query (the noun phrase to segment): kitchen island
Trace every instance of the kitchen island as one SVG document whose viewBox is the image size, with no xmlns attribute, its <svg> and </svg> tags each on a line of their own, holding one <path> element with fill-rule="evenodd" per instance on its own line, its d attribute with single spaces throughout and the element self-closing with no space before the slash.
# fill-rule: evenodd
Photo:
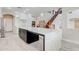
<svg viewBox="0 0 79 59">
<path fill-rule="evenodd" d="M 62 31 L 60 30 L 53 29 L 41 28 L 29 27 L 27 28 L 19 28 L 19 35 L 25 42 L 31 44 L 29 43 L 33 43 L 40 40 L 39 37 L 39 35 L 43 37 L 43 38 L 42 41 L 43 39 L 43 43 L 42 50 L 45 51 L 58 51 L 61 47 Z"/>
</svg>

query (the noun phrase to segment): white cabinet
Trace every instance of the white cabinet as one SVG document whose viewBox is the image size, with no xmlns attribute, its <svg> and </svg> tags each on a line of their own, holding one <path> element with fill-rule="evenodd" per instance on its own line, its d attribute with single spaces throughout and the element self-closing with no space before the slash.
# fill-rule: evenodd
<svg viewBox="0 0 79 59">
<path fill-rule="evenodd" d="M 54 33 L 50 33 L 46 35 L 45 36 L 45 50 L 48 51 L 57 51 L 61 48 L 61 44 L 62 34 L 61 32 L 52 32 Z"/>
</svg>

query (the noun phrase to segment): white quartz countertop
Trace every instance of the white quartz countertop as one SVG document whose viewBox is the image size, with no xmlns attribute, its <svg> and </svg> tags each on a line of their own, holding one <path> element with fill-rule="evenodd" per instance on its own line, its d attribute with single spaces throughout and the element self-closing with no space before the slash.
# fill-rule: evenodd
<svg viewBox="0 0 79 59">
<path fill-rule="evenodd" d="M 54 32 L 52 33 L 57 32 L 59 31 L 55 29 L 53 29 L 41 28 L 34 27 L 30 27 L 24 28 L 20 27 L 20 28 L 25 29 L 29 31 L 35 32 L 41 34 L 45 34 L 43 35 L 50 33 Z"/>
</svg>

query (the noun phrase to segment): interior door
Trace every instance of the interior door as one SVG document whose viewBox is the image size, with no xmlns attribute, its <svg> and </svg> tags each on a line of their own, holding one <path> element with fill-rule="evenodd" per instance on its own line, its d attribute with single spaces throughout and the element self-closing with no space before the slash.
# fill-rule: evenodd
<svg viewBox="0 0 79 59">
<path fill-rule="evenodd" d="M 5 31 L 13 31 L 13 16 L 8 14 L 5 14 L 3 18 L 4 18 L 4 27 Z"/>
<path fill-rule="evenodd" d="M 78 29 L 79 29 L 79 20 L 75 20 L 75 28 Z"/>
</svg>

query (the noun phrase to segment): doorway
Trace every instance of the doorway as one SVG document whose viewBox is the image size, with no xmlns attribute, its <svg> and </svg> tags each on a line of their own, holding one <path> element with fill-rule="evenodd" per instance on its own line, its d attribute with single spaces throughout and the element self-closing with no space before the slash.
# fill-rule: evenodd
<svg viewBox="0 0 79 59">
<path fill-rule="evenodd" d="M 79 30 L 79 20 L 75 20 L 75 28 Z"/>
<path fill-rule="evenodd" d="M 4 23 L 4 28 L 5 32 L 12 32 L 13 30 L 13 22 L 14 16 L 10 14 L 5 14 L 3 15 Z"/>
</svg>

